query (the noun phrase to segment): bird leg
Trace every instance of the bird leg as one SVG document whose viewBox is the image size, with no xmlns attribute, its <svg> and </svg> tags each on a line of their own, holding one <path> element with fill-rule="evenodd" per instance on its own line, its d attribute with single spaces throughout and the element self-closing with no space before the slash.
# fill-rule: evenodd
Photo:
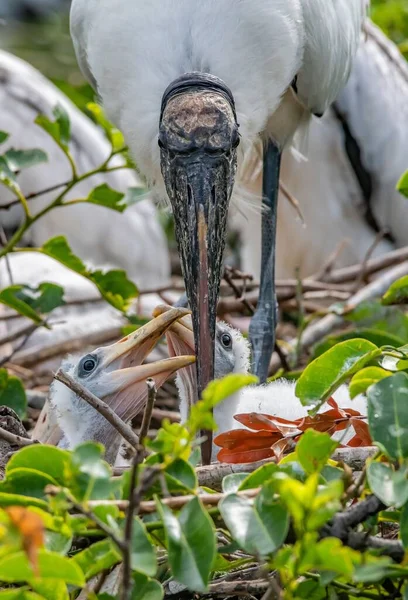
<svg viewBox="0 0 408 600">
<path fill-rule="evenodd" d="M 260 378 L 260 383 L 264 383 L 268 376 L 270 363 L 275 343 L 275 332 L 277 321 L 277 304 L 275 288 L 275 260 L 277 213 L 281 151 L 274 141 L 269 140 L 264 147 L 263 177 L 262 248 L 260 289 L 257 309 L 251 321 L 249 335 L 252 347 L 252 372 Z"/>
</svg>

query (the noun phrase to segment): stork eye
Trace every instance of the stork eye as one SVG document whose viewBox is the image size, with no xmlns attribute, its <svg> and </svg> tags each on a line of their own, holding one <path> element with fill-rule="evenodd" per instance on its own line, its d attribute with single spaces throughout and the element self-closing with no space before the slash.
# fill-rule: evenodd
<svg viewBox="0 0 408 600">
<path fill-rule="evenodd" d="M 221 341 L 222 345 L 226 348 L 231 348 L 232 344 L 232 338 L 230 334 L 226 333 L 224 333 L 221 337 Z"/>
<path fill-rule="evenodd" d="M 83 373 L 84 374 L 88 374 L 92 372 L 96 367 L 97 365 L 97 361 L 95 357 L 91 355 L 84 357 L 81 362 L 79 366 L 79 374 Z"/>
</svg>

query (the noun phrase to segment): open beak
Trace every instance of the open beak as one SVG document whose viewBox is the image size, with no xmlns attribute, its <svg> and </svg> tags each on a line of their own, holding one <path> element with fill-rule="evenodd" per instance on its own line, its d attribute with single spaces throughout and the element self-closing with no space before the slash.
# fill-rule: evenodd
<svg viewBox="0 0 408 600">
<path fill-rule="evenodd" d="M 232 101 L 212 90 L 202 89 L 201 83 L 196 87 L 192 86 L 180 94 L 167 96 L 163 108 L 160 126 L 161 168 L 174 215 L 175 229 L 186 289 L 192 315 L 196 354 L 197 383 L 199 396 L 214 376 L 214 346 L 217 304 L 221 277 L 226 234 L 228 207 L 234 184 L 237 163 L 238 127 Z M 211 457 L 211 432 L 206 432 L 208 439 L 202 449 L 203 464 L 208 464 Z"/>
<path fill-rule="evenodd" d="M 100 358 L 99 369 L 100 373 L 101 389 L 100 397 L 125 421 L 132 419 L 143 409 L 147 398 L 147 392 L 146 379 L 153 378 L 158 389 L 172 374 L 180 369 L 194 364 L 196 358 L 190 351 L 189 356 L 176 356 L 150 363 L 142 364 L 154 346 L 166 332 L 169 327 L 179 319 L 189 314 L 189 310 L 178 308 L 167 311 L 113 345 L 102 348 L 97 351 Z"/>
</svg>

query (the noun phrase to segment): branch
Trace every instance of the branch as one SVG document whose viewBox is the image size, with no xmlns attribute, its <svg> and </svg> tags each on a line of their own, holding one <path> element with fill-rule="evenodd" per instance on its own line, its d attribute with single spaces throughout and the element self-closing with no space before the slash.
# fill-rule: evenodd
<svg viewBox="0 0 408 600">
<path fill-rule="evenodd" d="M 77 394 L 77 396 L 86 402 L 101 414 L 120 434 L 132 447 L 137 448 L 139 444 L 139 438 L 127 424 L 104 402 L 90 392 L 62 370 L 59 370 L 55 375 L 54 379 L 62 383 Z"/>
<path fill-rule="evenodd" d="M 363 523 L 369 518 L 376 515 L 387 508 L 376 496 L 372 495 L 343 512 L 336 515 L 331 522 L 322 529 L 322 537 L 335 537 L 346 543 L 350 533 L 350 529 L 354 528 Z"/>
<path fill-rule="evenodd" d="M 39 443 L 38 441 L 27 438 L 22 437 L 9 432 L 1 427 L 0 428 L 0 438 L 9 443 L 20 447 L 24 447 Z"/>
</svg>

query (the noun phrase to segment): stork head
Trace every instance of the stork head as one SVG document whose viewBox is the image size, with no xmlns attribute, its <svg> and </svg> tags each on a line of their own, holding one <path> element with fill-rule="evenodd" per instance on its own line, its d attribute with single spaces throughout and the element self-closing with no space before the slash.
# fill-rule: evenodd
<svg viewBox="0 0 408 600">
<path fill-rule="evenodd" d="M 216 379 L 222 378 L 231 373 L 239 373 L 244 374 L 248 373 L 250 365 L 250 347 L 249 343 L 240 332 L 226 323 L 219 322 L 216 324 L 214 374 Z M 193 328 L 191 316 L 189 315 L 173 323 L 167 330 L 166 337 L 170 357 L 188 355 L 194 352 L 195 345 Z M 189 365 L 178 371 L 176 380 L 179 391 L 181 416 L 183 421 L 187 419 L 189 410 L 192 404 L 196 402 L 198 396 L 196 372 L 194 365 Z M 156 308 L 153 314 L 158 315 L 171 308 L 163 305 Z"/>
<path fill-rule="evenodd" d="M 197 379 L 199 395 L 214 376 L 214 349 L 216 312 L 225 243 L 228 208 L 234 184 L 237 162 L 237 147 L 240 142 L 233 95 L 223 81 L 209 74 L 189 73 L 174 81 L 166 90 L 163 97 L 159 136 L 162 173 L 173 210 L 176 233 L 188 299 L 192 310 L 197 360 Z"/>
<path fill-rule="evenodd" d="M 194 356 L 180 356 L 145 364 L 142 363 L 146 357 L 171 324 L 188 313 L 187 309 L 177 308 L 162 314 L 115 344 L 97 349 L 76 360 L 69 359 L 63 363 L 61 368 L 66 371 L 85 388 L 107 404 L 125 422 L 135 417 L 144 407 L 147 396 L 146 378 L 154 378 L 157 387 L 161 386 L 167 378 L 179 369 L 195 362 Z M 114 462 L 121 439 L 114 428 L 93 408 L 58 381 L 54 381 L 51 389 L 50 400 L 56 411 L 58 422 L 70 447 L 87 440 L 99 441 L 105 445 L 107 461 Z"/>
</svg>

